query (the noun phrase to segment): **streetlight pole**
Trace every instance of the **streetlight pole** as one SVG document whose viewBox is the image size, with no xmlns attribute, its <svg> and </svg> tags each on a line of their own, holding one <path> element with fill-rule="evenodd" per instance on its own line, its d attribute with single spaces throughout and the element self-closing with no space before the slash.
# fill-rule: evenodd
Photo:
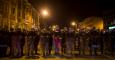
<svg viewBox="0 0 115 60">
<path fill-rule="evenodd" d="M 43 11 L 42 9 L 42 17 L 44 18 L 42 18 L 44 21 L 43 22 L 43 26 L 46 27 L 47 27 L 46 24 L 47 26 L 47 21 L 45 21 L 45 19 L 48 15 L 49 15 L 48 10 L 44 9 Z"/>
</svg>

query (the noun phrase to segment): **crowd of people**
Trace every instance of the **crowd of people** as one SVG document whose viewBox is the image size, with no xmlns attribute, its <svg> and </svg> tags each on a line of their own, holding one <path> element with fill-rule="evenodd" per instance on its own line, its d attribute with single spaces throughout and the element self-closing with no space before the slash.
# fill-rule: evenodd
<svg viewBox="0 0 115 60">
<path fill-rule="evenodd" d="M 91 55 L 108 54 L 114 54 L 115 48 L 115 30 L 110 30 L 112 31 L 106 30 L 100 30 L 93 28 L 89 30 L 83 29 L 77 29 L 64 27 L 63 29 L 57 28 L 53 30 L 48 28 L 49 29 L 45 28 L 39 30 L 35 30 L 33 29 L 30 31 L 23 30 L 19 29 L 13 30 L 12 28 L 10 31 L 3 29 L 0 30 L 0 57 L 8 56 L 11 57 L 20 57 L 24 56 L 29 57 L 33 57 L 39 54 L 45 57 L 46 56 L 54 55 L 55 56 L 64 55 L 68 56 L 81 55 L 87 55 L 88 52 L 90 56 Z M 40 52 L 41 50 L 41 54 Z M 100 52 L 102 53 L 99 53 Z"/>
</svg>

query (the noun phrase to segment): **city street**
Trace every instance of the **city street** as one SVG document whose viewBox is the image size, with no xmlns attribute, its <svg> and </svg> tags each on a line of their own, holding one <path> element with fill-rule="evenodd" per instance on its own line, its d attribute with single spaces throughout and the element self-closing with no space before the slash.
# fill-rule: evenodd
<svg viewBox="0 0 115 60">
<path fill-rule="evenodd" d="M 0 0 L 0 60 L 115 60 L 115 7 L 114 3 L 111 3 L 114 1 L 107 0 L 109 1 L 91 0 L 83 0 L 85 1 L 79 0 Z"/>
<path fill-rule="evenodd" d="M 57 58 L 59 57 L 53 58 L 45 58 L 41 57 L 37 59 L 33 59 L 29 58 L 31 59 L 28 59 L 24 57 L 22 58 L 12 58 L 14 59 L 8 58 L 0 58 L 0 60 L 38 60 L 38 59 L 41 60 L 112 60 L 112 59 L 105 57 L 97 57 L 99 58 L 94 57 L 82 58 L 84 57 L 71 58 Z M 113 58 L 113 60 L 114 60 L 114 59 Z"/>
</svg>

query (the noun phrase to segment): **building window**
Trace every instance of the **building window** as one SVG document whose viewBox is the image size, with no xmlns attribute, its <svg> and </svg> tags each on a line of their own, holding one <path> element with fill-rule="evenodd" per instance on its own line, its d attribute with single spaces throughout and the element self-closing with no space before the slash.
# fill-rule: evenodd
<svg viewBox="0 0 115 60">
<path fill-rule="evenodd" d="M 4 4 L 0 3 L 0 13 L 2 13 L 3 5 Z"/>
<path fill-rule="evenodd" d="M 22 18 L 25 19 L 25 12 L 23 10 Z"/>
<path fill-rule="evenodd" d="M 21 17 L 21 11 L 18 12 L 18 17 Z"/>
<path fill-rule="evenodd" d="M 12 13 L 14 16 L 15 12 L 15 8 L 12 8 Z"/>
</svg>

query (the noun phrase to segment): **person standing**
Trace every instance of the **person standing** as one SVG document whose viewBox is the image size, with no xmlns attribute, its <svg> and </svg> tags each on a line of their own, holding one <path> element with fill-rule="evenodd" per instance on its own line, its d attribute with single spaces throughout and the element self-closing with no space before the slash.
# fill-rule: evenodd
<svg viewBox="0 0 115 60">
<path fill-rule="evenodd" d="M 27 37 L 27 41 L 26 39 L 27 45 L 27 52 L 28 50 L 27 54 L 27 58 L 34 58 L 35 56 L 34 51 L 34 47 L 35 37 L 35 33 L 33 29 L 32 30 L 28 32 Z"/>
<path fill-rule="evenodd" d="M 61 45 L 62 49 L 61 47 L 61 53 L 64 54 L 66 53 L 66 39 L 67 29 L 66 26 L 63 30 L 62 32 L 61 30 L 61 39 L 62 37 L 61 41 Z"/>
<path fill-rule="evenodd" d="M 12 32 L 11 43 L 11 48 L 12 46 L 11 51 L 11 57 L 21 57 L 21 50 L 20 43 L 19 32 L 16 30 Z"/>
<path fill-rule="evenodd" d="M 40 39 L 42 51 L 43 57 L 45 57 L 49 55 L 48 51 L 49 53 L 49 43 L 48 34 L 48 30 L 47 32 L 46 28 L 45 28 L 41 30 L 41 34 Z"/>
<path fill-rule="evenodd" d="M 22 53 L 21 55 L 21 46 L 22 34 L 21 29 L 17 29 L 17 46 L 16 46 L 18 50 L 18 57 L 21 57 Z M 22 51 L 23 51 L 23 50 L 22 49 Z"/>
<path fill-rule="evenodd" d="M 38 48 L 40 37 L 40 33 L 36 31 L 35 33 L 35 37 L 34 46 L 35 54 L 38 55 L 38 51 L 37 53 L 38 50 Z"/>
<path fill-rule="evenodd" d="M 111 55 L 114 55 L 115 51 L 115 30 L 114 28 L 111 32 L 111 43 L 110 41 L 111 45 Z"/>
<path fill-rule="evenodd" d="M 21 56 L 24 56 L 24 51 L 23 53 L 24 48 L 23 50 L 25 43 L 25 39 L 26 33 L 24 29 L 22 33 L 21 31 L 21 38 L 20 36 L 21 40 Z"/>
<path fill-rule="evenodd" d="M 7 31 L 1 30 L 0 33 L 0 57 L 5 57 L 7 54 L 6 53 L 8 46 L 7 41 L 8 43 L 8 37 L 7 39 L 8 36 Z"/>
<path fill-rule="evenodd" d="M 86 43 L 85 31 L 83 30 L 81 30 L 80 33 L 79 46 L 79 55 L 83 54 L 84 55 L 85 55 L 85 51 Z"/>
<path fill-rule="evenodd" d="M 74 30 L 71 28 L 69 28 L 67 35 L 66 41 L 66 45 L 67 55 L 72 56 L 74 54 L 72 54 L 74 47 L 75 34 Z"/>
<path fill-rule="evenodd" d="M 94 55 L 97 55 L 98 41 L 97 39 L 98 37 L 97 38 L 98 34 L 98 33 L 96 29 L 95 28 L 94 26 L 93 28 L 90 32 L 90 38 L 89 43 L 90 41 L 89 45 L 90 43 L 90 53 L 92 56 L 94 52 Z M 97 36 L 94 36 L 95 35 Z"/>
<path fill-rule="evenodd" d="M 57 28 L 54 33 L 53 37 L 53 41 L 55 54 L 57 56 L 59 56 L 61 51 L 61 41 L 60 36 L 60 32 L 59 28 Z"/>
<path fill-rule="evenodd" d="M 51 55 L 52 48 L 53 42 L 53 37 L 52 36 L 53 34 L 51 30 L 48 34 L 49 38 L 49 55 Z"/>
</svg>

